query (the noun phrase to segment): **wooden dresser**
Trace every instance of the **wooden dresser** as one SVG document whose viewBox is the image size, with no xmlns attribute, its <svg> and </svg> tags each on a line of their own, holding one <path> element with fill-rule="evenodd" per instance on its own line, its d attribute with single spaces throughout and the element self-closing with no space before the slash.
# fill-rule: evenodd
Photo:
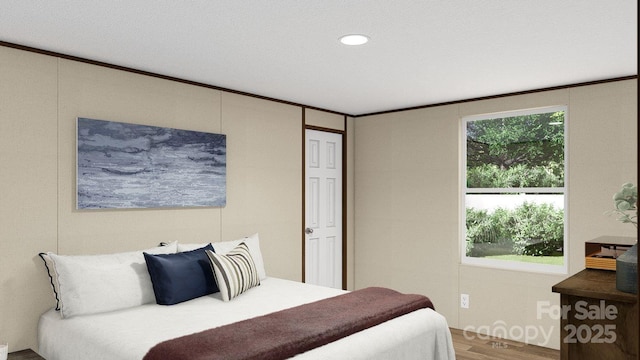
<svg viewBox="0 0 640 360">
<path fill-rule="evenodd" d="M 591 359 L 604 360 L 638 360 L 638 344 L 639 340 L 638 321 L 638 295 L 622 292 L 616 289 L 615 271 L 591 269 L 586 269 L 553 286 L 552 291 L 561 294 L 561 359 L 566 360 L 587 360 Z"/>
</svg>

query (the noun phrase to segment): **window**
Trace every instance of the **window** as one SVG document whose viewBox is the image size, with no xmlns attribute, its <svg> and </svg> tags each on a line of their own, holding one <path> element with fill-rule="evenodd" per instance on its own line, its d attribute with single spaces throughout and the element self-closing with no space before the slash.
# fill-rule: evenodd
<svg viewBox="0 0 640 360">
<path fill-rule="evenodd" d="M 489 266 L 501 268 L 562 273 L 567 272 L 566 219 L 566 123 L 567 107 L 550 107 L 541 109 L 495 114 L 472 116 L 463 118 L 464 164 L 462 224 L 466 225 L 463 232 L 461 248 L 463 263 Z"/>
</svg>

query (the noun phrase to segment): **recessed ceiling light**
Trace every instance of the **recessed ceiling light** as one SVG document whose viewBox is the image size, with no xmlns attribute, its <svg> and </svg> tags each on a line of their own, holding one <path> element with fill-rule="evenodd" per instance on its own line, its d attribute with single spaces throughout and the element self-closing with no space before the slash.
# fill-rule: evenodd
<svg viewBox="0 0 640 360">
<path fill-rule="evenodd" d="M 359 34 L 350 34 L 340 37 L 340 42 L 346 45 L 362 45 L 368 42 L 369 41 L 369 37 L 365 35 Z"/>
</svg>

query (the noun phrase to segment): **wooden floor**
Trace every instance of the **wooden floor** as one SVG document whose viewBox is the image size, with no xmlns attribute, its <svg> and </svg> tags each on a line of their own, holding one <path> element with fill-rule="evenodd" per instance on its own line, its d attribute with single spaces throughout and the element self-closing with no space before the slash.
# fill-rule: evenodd
<svg viewBox="0 0 640 360">
<path fill-rule="evenodd" d="M 454 347 L 456 355 L 456 360 L 482 360 L 486 359 L 509 360 L 542 360 L 551 359 L 556 360 L 560 359 L 560 351 L 556 350 L 503 339 L 487 339 L 483 336 L 481 340 L 475 336 L 470 340 L 470 336 L 465 336 L 463 330 L 455 329 L 451 329 Z"/>
</svg>

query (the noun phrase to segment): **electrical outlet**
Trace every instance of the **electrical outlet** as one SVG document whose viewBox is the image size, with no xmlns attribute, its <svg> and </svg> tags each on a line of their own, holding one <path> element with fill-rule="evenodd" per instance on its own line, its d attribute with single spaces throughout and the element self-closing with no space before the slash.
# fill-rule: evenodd
<svg viewBox="0 0 640 360">
<path fill-rule="evenodd" d="M 460 304 L 461 308 L 469 308 L 469 295 L 467 294 L 461 294 L 460 300 Z"/>
</svg>

